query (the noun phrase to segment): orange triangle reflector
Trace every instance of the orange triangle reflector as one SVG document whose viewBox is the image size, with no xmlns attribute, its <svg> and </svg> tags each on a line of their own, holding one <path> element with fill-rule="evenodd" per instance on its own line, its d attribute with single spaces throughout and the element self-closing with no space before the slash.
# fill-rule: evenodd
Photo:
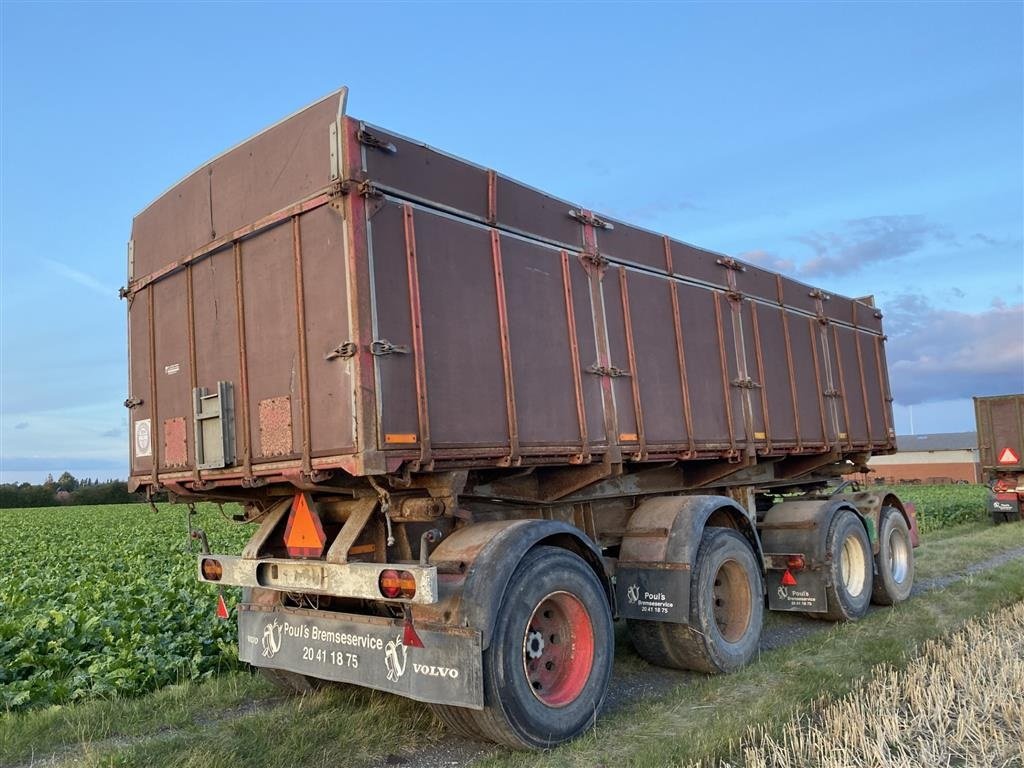
<svg viewBox="0 0 1024 768">
<path fill-rule="evenodd" d="M 781 580 L 781 584 L 784 586 L 793 586 L 797 585 L 797 582 L 791 571 L 787 569 L 784 573 Z"/>
<path fill-rule="evenodd" d="M 218 594 L 218 598 L 216 612 L 216 616 L 220 619 L 225 620 L 229 618 L 229 612 L 223 597 L 223 594 Z"/>
<path fill-rule="evenodd" d="M 289 555 L 295 557 L 319 557 L 323 551 L 326 539 L 316 506 L 308 494 L 300 493 L 295 495 L 285 531 L 284 542 Z"/>
</svg>

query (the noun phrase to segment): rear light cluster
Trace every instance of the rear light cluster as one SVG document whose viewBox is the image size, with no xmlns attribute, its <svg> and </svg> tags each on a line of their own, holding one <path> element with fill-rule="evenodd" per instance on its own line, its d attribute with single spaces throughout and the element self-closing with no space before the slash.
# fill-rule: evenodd
<svg viewBox="0 0 1024 768">
<path fill-rule="evenodd" d="M 416 593 L 416 580 L 411 572 L 388 569 L 381 572 L 378 581 L 379 590 L 382 596 L 389 599 L 412 599 Z"/>
<path fill-rule="evenodd" d="M 805 559 L 803 555 L 790 555 L 787 559 L 787 570 L 803 570 L 805 567 Z"/>
<path fill-rule="evenodd" d="M 201 571 L 204 578 L 209 581 L 220 581 L 223 576 L 223 569 L 222 564 L 218 560 L 210 558 L 204 558 L 201 563 Z"/>
</svg>

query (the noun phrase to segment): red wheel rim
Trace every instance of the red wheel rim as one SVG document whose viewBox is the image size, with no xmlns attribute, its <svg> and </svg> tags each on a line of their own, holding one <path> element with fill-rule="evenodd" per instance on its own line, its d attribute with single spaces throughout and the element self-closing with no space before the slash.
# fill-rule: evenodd
<svg viewBox="0 0 1024 768">
<path fill-rule="evenodd" d="M 534 695 L 548 707 L 561 707 L 570 704 L 581 694 L 590 675 L 594 657 L 594 628 L 587 609 L 575 595 L 562 591 L 552 593 L 543 598 L 534 610 L 526 629 L 523 642 L 523 660 L 526 677 Z"/>
</svg>

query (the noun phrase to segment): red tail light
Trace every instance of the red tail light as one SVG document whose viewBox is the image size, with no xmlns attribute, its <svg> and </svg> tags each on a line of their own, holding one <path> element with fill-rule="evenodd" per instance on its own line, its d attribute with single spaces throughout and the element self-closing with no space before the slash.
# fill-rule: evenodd
<svg viewBox="0 0 1024 768">
<path fill-rule="evenodd" d="M 802 570 L 806 567 L 805 563 L 805 559 L 803 555 L 790 555 L 787 560 L 787 568 L 790 570 Z"/>
<path fill-rule="evenodd" d="M 400 598 L 405 599 L 412 599 L 416 593 L 416 581 L 414 575 L 407 571 L 399 571 L 392 569 L 388 569 L 381 572 L 378 582 L 380 592 L 385 598 L 392 599 Z"/>
</svg>

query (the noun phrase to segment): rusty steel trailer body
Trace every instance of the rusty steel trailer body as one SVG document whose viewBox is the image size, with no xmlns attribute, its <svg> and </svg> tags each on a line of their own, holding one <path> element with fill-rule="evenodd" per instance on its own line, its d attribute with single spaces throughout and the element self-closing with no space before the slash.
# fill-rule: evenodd
<svg viewBox="0 0 1024 768">
<path fill-rule="evenodd" d="M 205 164 L 135 217 L 129 249 L 128 299 L 132 486 L 183 500 L 237 500 L 260 527 L 240 557 L 201 556 L 200 579 L 246 589 L 239 616 L 241 657 L 299 688 L 316 678 L 360 683 L 432 702 L 455 729 L 517 746 L 550 745 L 579 734 L 603 699 L 610 662 L 610 621 L 625 617 L 638 650 L 654 662 L 723 672 L 745 662 L 760 626 L 764 590 L 770 607 L 856 619 L 872 595 L 880 602 L 902 600 L 912 578 L 913 512 L 895 497 L 826 487 L 876 454 L 895 450 L 881 315 L 870 300 L 840 297 L 750 264 L 622 223 L 345 114 L 344 88 Z M 507 642 L 518 648 L 521 666 L 510 665 Z M 532 614 L 518 615 L 516 602 L 534 602 Z"/>
<path fill-rule="evenodd" d="M 988 506 L 991 517 L 995 523 L 1019 521 L 1024 507 L 1024 394 L 974 397 L 979 458 L 984 480 L 989 487 Z"/>
</svg>

